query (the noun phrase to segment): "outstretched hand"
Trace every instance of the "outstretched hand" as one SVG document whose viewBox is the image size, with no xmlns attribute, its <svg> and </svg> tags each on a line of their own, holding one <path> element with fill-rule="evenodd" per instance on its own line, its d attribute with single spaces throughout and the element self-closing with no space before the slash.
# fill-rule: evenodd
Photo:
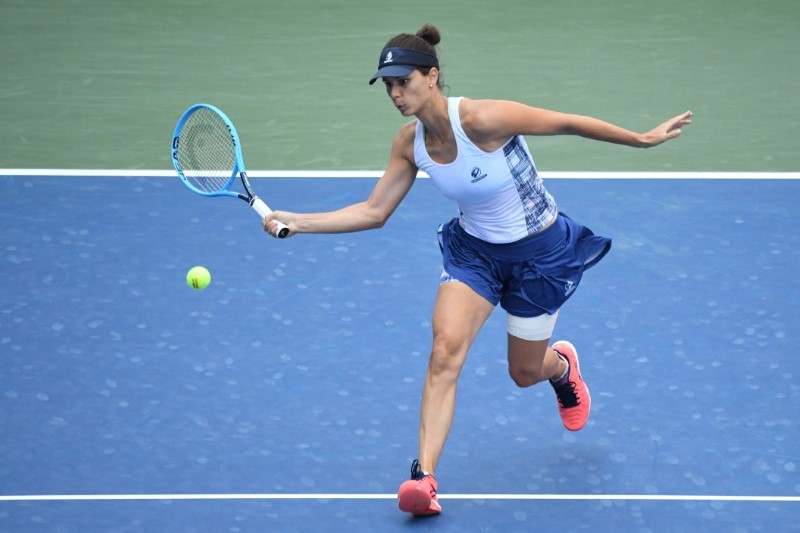
<svg viewBox="0 0 800 533">
<path fill-rule="evenodd" d="M 690 110 L 666 121 L 644 135 L 644 147 L 647 148 L 657 146 L 667 141 L 678 137 L 682 132 L 682 128 L 692 123 L 691 118 L 693 114 Z"/>
</svg>

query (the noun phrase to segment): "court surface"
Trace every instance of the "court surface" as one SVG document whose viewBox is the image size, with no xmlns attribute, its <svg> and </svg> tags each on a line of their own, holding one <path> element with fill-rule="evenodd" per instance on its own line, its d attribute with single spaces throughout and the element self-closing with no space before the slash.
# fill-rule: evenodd
<svg viewBox="0 0 800 533">
<path fill-rule="evenodd" d="M 790 531 L 800 529 L 798 313 L 798 138 L 800 3 L 790 0 L 581 1 L 359 0 L 103 2 L 92 0 L 4 0 L 0 6 L 1 166 L 0 187 L 0 532 L 303 531 Z M 300 236 L 281 243 L 263 234 L 255 214 L 236 200 L 192 197 L 170 172 L 169 137 L 182 110 L 200 101 L 218 105 L 236 122 L 250 169 L 280 169 L 253 183 L 273 207 L 300 211 L 332 209 L 366 197 L 402 122 L 380 84 L 367 86 L 383 43 L 398 32 L 413 32 L 427 21 L 442 29 L 442 72 L 449 96 L 510 99 L 558 111 L 591 115 L 640 132 L 691 108 L 695 123 L 679 140 L 653 150 L 633 150 L 571 138 L 529 138 L 534 156 L 563 212 L 614 240 L 612 252 L 591 272 L 562 314 L 555 334 L 578 345 L 595 406 L 588 426 L 576 435 L 563 430 L 548 387 L 518 390 L 506 375 L 504 317 L 496 312 L 476 341 L 462 376 L 455 424 L 437 473 L 445 514 L 431 520 L 411 520 L 396 510 L 395 493 L 416 453 L 419 400 L 430 342 L 430 314 L 441 266 L 434 230 L 456 210 L 422 179 L 382 231 L 336 236 Z M 185 272 L 198 263 L 212 270 L 212 285 L 201 293 L 186 287 Z M 117 171 L 35 171 L 67 168 Z"/>
<path fill-rule="evenodd" d="M 506 373 L 504 315 L 496 311 L 476 341 L 461 377 L 455 424 L 437 472 L 444 514 L 416 521 L 396 510 L 395 493 L 416 454 L 419 400 L 430 341 L 430 313 L 441 267 L 435 228 L 456 213 L 427 179 L 420 179 L 386 227 L 379 231 L 275 240 L 262 233 L 257 215 L 238 200 L 193 197 L 175 177 L 151 175 L 77 176 L 18 175 L 0 175 L 0 419 L 0 531 L 797 531 L 800 514 L 800 369 L 797 362 L 800 243 L 800 181 L 795 174 L 760 176 L 694 174 L 647 180 L 633 175 L 544 176 L 562 211 L 615 241 L 611 252 L 587 277 L 561 314 L 555 335 L 575 343 L 594 399 L 589 426 L 575 434 L 562 428 L 549 386 L 517 389 Z M 375 179 L 273 177 L 253 179 L 254 188 L 276 208 L 300 211 L 330 210 L 366 198 Z M 186 286 L 185 272 L 197 263 L 210 268 L 213 283 L 203 292 Z"/>
</svg>

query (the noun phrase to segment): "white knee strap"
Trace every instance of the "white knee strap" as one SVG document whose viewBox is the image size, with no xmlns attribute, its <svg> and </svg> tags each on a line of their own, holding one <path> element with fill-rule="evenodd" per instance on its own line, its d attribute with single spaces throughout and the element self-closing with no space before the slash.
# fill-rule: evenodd
<svg viewBox="0 0 800 533">
<path fill-rule="evenodd" d="M 552 336 L 559 312 L 559 311 L 552 315 L 546 313 L 539 316 L 526 318 L 515 316 L 507 313 L 507 325 L 508 333 L 513 336 L 527 341 L 546 340 Z"/>
</svg>

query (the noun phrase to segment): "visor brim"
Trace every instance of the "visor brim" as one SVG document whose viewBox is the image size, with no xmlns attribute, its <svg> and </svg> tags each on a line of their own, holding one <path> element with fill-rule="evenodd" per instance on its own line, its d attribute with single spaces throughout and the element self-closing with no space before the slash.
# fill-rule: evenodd
<svg viewBox="0 0 800 533">
<path fill-rule="evenodd" d="M 368 84 L 372 85 L 378 79 L 384 77 L 401 77 L 409 74 L 419 67 L 411 65 L 391 65 L 380 68 L 370 80 Z"/>
</svg>

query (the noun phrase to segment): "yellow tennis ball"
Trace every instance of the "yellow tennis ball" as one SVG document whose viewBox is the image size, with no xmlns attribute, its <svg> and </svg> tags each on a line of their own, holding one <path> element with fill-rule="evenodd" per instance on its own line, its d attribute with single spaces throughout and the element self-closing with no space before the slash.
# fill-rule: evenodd
<svg viewBox="0 0 800 533">
<path fill-rule="evenodd" d="M 205 267 L 199 266 L 195 266 L 188 271 L 186 279 L 189 286 L 197 290 L 201 290 L 206 288 L 210 284 L 211 278 L 210 272 Z"/>
</svg>

